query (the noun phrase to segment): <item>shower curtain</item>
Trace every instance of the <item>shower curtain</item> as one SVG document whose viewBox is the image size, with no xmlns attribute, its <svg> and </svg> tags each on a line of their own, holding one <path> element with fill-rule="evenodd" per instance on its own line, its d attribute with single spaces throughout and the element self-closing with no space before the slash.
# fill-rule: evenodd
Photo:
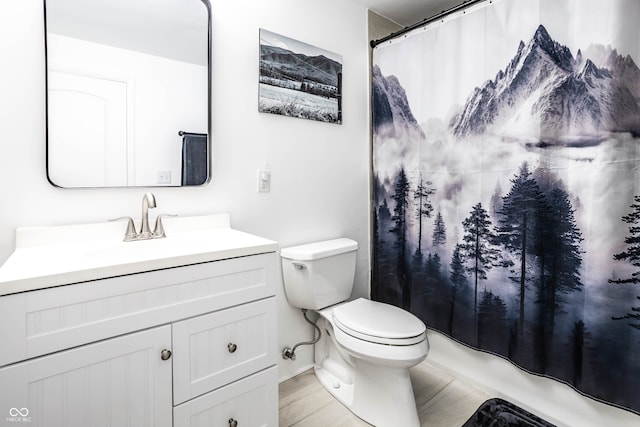
<svg viewBox="0 0 640 427">
<path fill-rule="evenodd" d="M 373 52 L 372 100 L 373 118 L 373 216 L 374 232 L 372 298 L 408 309 L 433 328 L 467 345 L 502 356 L 527 371 L 557 379 L 594 398 L 640 413 L 640 191 L 638 185 L 640 130 L 640 2 L 635 0 L 495 0 L 479 3 L 377 46 Z"/>
</svg>

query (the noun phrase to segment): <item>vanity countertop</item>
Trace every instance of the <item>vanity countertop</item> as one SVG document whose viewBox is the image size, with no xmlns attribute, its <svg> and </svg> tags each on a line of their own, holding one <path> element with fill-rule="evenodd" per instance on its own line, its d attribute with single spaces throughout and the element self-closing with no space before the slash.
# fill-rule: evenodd
<svg viewBox="0 0 640 427">
<path fill-rule="evenodd" d="M 277 242 L 232 229 L 228 214 L 191 217 L 163 217 L 167 238 L 128 242 L 123 241 L 126 222 L 115 222 L 49 227 L 18 228 L 16 232 L 16 249 L 0 269 L 0 296 L 17 293 L 149 271 L 277 251 Z"/>
</svg>

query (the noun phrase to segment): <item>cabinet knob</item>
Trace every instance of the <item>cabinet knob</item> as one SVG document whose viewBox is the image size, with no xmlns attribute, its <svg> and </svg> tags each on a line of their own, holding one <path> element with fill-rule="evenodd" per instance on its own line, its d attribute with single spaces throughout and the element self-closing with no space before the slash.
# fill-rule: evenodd
<svg viewBox="0 0 640 427">
<path fill-rule="evenodd" d="M 228 345 L 228 349 L 229 353 L 234 353 L 237 349 L 237 345 L 233 343 L 229 343 Z"/>
<path fill-rule="evenodd" d="M 230 418 L 228 422 L 229 423 L 229 427 L 236 427 L 238 426 L 238 422 L 232 418 Z"/>
<path fill-rule="evenodd" d="M 167 360 L 171 357 L 172 353 L 171 351 L 167 349 L 163 349 L 161 352 L 161 359 L 163 360 Z"/>
</svg>

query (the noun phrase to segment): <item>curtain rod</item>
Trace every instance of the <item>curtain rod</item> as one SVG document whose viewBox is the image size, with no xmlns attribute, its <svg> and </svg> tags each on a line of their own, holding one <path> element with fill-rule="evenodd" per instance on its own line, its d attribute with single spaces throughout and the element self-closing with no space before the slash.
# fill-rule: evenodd
<svg viewBox="0 0 640 427">
<path fill-rule="evenodd" d="M 467 0 L 462 3 L 452 7 L 424 20 L 393 33 L 380 39 L 370 41 L 371 49 L 382 43 L 407 33 L 415 29 L 439 20 L 448 15 L 476 4 L 487 1 L 487 0 Z M 491 4 L 493 0 L 488 0 Z"/>
</svg>

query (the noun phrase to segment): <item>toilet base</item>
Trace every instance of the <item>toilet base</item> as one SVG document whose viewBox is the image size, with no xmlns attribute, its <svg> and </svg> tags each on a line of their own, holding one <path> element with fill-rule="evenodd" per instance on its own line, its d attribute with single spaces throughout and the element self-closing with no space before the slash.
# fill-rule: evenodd
<svg viewBox="0 0 640 427">
<path fill-rule="evenodd" d="M 323 332 L 321 340 L 316 344 L 314 370 L 319 381 L 332 395 L 353 413 L 365 421 L 377 427 L 416 427 L 420 426 L 413 390 L 409 374 L 409 366 L 387 366 L 376 363 L 371 363 L 366 359 L 354 357 L 343 349 L 339 349 L 333 341 L 331 324 L 321 317 L 317 322 Z"/>
<path fill-rule="evenodd" d="M 378 427 L 395 427 L 399 426 L 408 427 L 420 426 L 413 390 L 408 370 L 395 368 L 383 368 L 358 359 L 357 368 L 352 377 L 345 382 L 344 374 L 340 372 L 336 373 L 336 366 L 330 363 L 315 367 L 316 376 L 322 385 L 339 401 L 358 417 L 371 424 Z M 330 359 L 324 362 L 332 362 Z"/>
</svg>

